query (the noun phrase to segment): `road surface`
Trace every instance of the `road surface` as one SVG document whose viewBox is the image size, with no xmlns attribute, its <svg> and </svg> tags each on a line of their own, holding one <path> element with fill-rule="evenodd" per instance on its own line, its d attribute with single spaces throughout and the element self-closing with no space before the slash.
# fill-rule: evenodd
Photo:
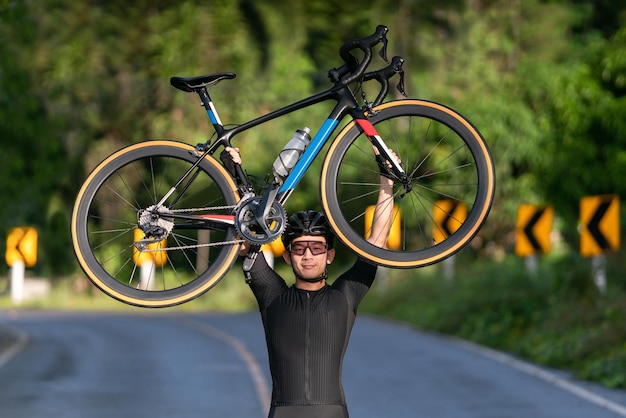
<svg viewBox="0 0 626 418">
<path fill-rule="evenodd" d="M 261 418 L 266 416 L 271 388 L 261 324 L 258 313 L 234 314 L 186 314 L 142 310 L 140 314 L 25 312 L 0 312 L 0 417 L 14 418 L 63 417 L 73 418 L 126 417 L 214 417 Z M 508 356 L 461 341 L 418 331 L 407 326 L 362 315 L 357 320 L 344 364 L 344 385 L 352 418 L 384 417 L 405 418 L 593 418 L 626 417 L 626 391 L 610 391 L 597 386 L 570 380 L 565 374 L 536 367 Z"/>
</svg>

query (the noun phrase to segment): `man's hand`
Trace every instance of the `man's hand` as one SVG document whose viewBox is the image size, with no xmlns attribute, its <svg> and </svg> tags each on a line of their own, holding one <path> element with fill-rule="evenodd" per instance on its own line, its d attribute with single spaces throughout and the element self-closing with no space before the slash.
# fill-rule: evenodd
<svg viewBox="0 0 626 418">
<path fill-rule="evenodd" d="M 225 149 L 220 153 L 220 159 L 225 167 L 233 178 L 235 178 L 237 174 L 236 165 L 241 165 L 242 161 L 238 148 L 229 147 L 225 147 Z"/>
<path fill-rule="evenodd" d="M 373 146 L 376 161 L 379 167 L 380 175 L 385 177 L 391 180 L 393 179 L 393 175 L 391 170 L 392 166 L 390 162 L 385 160 L 385 159 L 379 152 L 377 148 Z M 394 151 L 390 149 L 391 155 L 396 162 L 401 165 L 402 163 L 401 161 Z M 393 180 L 387 183 L 393 184 Z"/>
<path fill-rule="evenodd" d="M 239 148 L 235 147 L 225 147 L 224 151 L 228 154 L 234 163 L 237 164 L 241 165 L 242 161 Z"/>
<path fill-rule="evenodd" d="M 240 249 L 239 256 L 246 256 L 249 252 L 252 244 L 251 243 L 246 241 L 242 243 Z"/>
<path fill-rule="evenodd" d="M 389 175 L 388 170 L 392 167 L 388 161 L 382 161 L 379 157 L 379 153 L 377 149 L 373 147 L 381 171 L 380 178 L 380 188 L 371 228 L 371 232 L 367 241 L 376 246 L 382 247 L 386 244 L 393 220 L 394 207 L 393 188 L 394 183 L 393 176 Z M 397 163 L 401 164 L 401 161 L 394 151 L 390 150 L 392 156 Z"/>
</svg>

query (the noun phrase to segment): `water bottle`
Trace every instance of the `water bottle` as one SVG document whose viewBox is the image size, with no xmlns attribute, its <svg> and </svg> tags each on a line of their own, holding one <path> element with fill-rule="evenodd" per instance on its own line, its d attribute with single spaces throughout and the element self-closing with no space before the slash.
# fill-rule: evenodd
<svg viewBox="0 0 626 418">
<path fill-rule="evenodd" d="M 275 173 L 283 177 L 287 176 L 298 160 L 309 143 L 311 138 L 310 135 L 310 129 L 306 127 L 302 130 L 297 130 L 293 135 L 290 141 L 285 146 L 273 164 L 273 169 Z"/>
</svg>

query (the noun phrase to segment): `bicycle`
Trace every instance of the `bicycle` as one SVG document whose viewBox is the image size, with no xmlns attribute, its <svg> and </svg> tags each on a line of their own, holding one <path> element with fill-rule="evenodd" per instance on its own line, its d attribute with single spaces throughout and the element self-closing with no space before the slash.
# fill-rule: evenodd
<svg viewBox="0 0 626 418">
<path fill-rule="evenodd" d="M 344 64 L 327 72 L 333 87 L 244 123 L 228 127 L 222 123 L 208 90 L 222 81 L 235 78 L 235 74 L 226 72 L 193 77 L 172 77 L 170 81 L 174 88 L 198 95 L 215 130 L 214 139 L 194 146 L 183 142 L 160 140 L 135 143 L 113 153 L 92 170 L 78 192 L 71 220 L 72 239 L 78 261 L 89 279 L 104 292 L 124 303 L 146 307 L 164 307 L 184 303 L 203 294 L 217 284 L 237 259 L 242 242 L 251 242 L 254 254 L 263 245 L 279 239 L 286 225 L 285 203 L 325 145 L 329 143 L 320 176 L 320 199 L 323 210 L 339 239 L 353 252 L 377 264 L 394 268 L 416 268 L 436 263 L 456 253 L 474 237 L 488 216 L 495 190 L 495 171 L 490 151 L 479 131 L 466 119 L 449 107 L 430 101 L 406 98 L 384 102 L 391 77 L 399 75 L 397 89 L 405 98 L 403 59 L 397 56 L 387 61 L 387 27 L 379 25 L 373 35 L 348 41 L 338 50 Z M 261 186 L 255 185 L 244 169 L 216 155 L 217 151 L 231 145 L 235 135 L 287 114 L 329 100 L 337 103 L 288 174 L 281 176 L 273 169 Z M 375 204 L 381 165 L 394 181 L 394 199 L 398 237 L 395 244 L 381 248 L 366 242 L 367 206 Z M 368 71 L 374 47 L 382 43 L 379 55 L 390 64 L 378 70 Z M 373 79 L 380 85 L 380 92 L 370 103 L 360 87 Z M 443 200 L 467 207 L 467 215 L 457 215 Z M 140 273 L 143 258 L 150 260 L 147 281 Z M 447 222 L 443 226 L 434 221 L 434 211 L 442 212 Z M 329 141 L 339 122 L 351 118 L 333 139 Z M 401 163 L 390 157 L 391 148 L 400 157 Z M 356 99 L 360 90 L 362 104 Z M 376 161 L 374 147 L 380 155 Z"/>
</svg>

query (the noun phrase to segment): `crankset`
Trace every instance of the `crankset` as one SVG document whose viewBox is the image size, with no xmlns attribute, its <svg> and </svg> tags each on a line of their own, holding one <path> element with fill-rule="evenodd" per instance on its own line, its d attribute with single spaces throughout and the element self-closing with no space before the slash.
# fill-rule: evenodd
<svg viewBox="0 0 626 418">
<path fill-rule="evenodd" d="M 286 226 L 286 212 L 280 203 L 276 201 L 273 202 L 265 219 L 258 219 L 257 214 L 259 211 L 261 203 L 263 199 L 262 195 L 256 197 L 252 197 L 240 204 L 236 216 L 236 227 L 239 234 L 242 238 L 254 244 L 260 245 L 269 243 L 275 240 L 281 236 Z"/>
</svg>

